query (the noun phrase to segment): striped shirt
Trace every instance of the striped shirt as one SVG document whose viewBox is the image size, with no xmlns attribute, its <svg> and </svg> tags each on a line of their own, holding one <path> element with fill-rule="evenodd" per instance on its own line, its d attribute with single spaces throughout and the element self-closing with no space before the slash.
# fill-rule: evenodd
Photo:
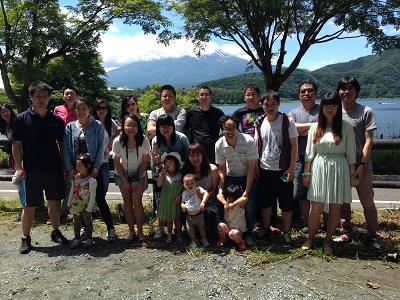
<svg viewBox="0 0 400 300">
<path fill-rule="evenodd" d="M 219 165 L 226 165 L 227 176 L 240 177 L 247 176 L 247 161 L 258 160 L 258 153 L 256 145 L 254 139 L 249 135 L 238 132 L 238 137 L 236 147 L 234 148 L 228 144 L 225 137 L 221 137 L 217 142 L 215 146 L 216 158 L 216 163 Z"/>
</svg>

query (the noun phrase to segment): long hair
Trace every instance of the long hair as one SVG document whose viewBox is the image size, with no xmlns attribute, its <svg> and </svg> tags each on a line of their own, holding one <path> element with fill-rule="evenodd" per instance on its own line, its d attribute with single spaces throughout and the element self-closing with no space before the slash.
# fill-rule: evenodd
<svg viewBox="0 0 400 300">
<path fill-rule="evenodd" d="M 336 105 L 338 106 L 336 115 L 333 117 L 332 131 L 335 143 L 337 146 L 341 142 L 342 136 L 342 105 L 340 96 L 336 93 L 328 93 L 323 96 L 320 103 L 318 119 L 318 124 L 315 136 L 313 142 L 314 144 L 321 140 L 326 131 L 327 123 L 327 119 L 323 113 L 323 109 L 324 105 Z"/>
<path fill-rule="evenodd" d="M 124 127 L 126 120 L 129 118 L 133 119 L 137 124 L 138 130 L 135 136 L 136 146 L 137 148 L 141 146 L 142 146 L 144 139 L 143 131 L 140 125 L 140 121 L 137 116 L 136 116 L 132 114 L 129 114 L 125 116 L 122 121 L 122 128 L 120 142 L 121 142 L 123 147 L 127 147 L 128 140 L 128 136 L 125 132 Z"/>
<path fill-rule="evenodd" d="M 171 145 L 175 145 L 176 139 L 175 126 L 174 121 L 171 116 L 167 115 L 168 114 L 164 114 L 160 116 L 159 116 L 156 122 L 156 133 L 157 141 L 158 145 L 162 145 L 165 144 L 165 139 L 163 135 L 161 134 L 160 130 L 160 126 L 169 125 L 170 125 L 173 127 L 173 131 L 171 134 Z"/>
<path fill-rule="evenodd" d="M 7 108 L 10 112 L 10 122 L 9 126 L 12 130 L 13 127 L 16 115 L 12 108 L 9 104 L 0 104 L 0 109 L 4 107 Z M 1 116 L 0 118 L 0 133 L 4 135 L 7 135 L 7 122 Z"/>
<path fill-rule="evenodd" d="M 126 95 L 122 100 L 121 105 L 121 109 L 120 120 L 121 122 L 128 113 L 126 106 L 129 100 L 132 99 L 136 102 L 137 106 L 137 111 L 139 114 L 139 109 L 138 102 L 134 96 L 132 95 Z"/>
<path fill-rule="evenodd" d="M 92 116 L 97 120 L 99 120 L 99 118 L 97 114 L 97 107 L 101 104 L 103 103 L 106 104 L 107 108 L 108 108 L 106 117 L 105 118 L 105 128 L 110 138 L 112 137 L 111 129 L 112 127 L 111 108 L 107 101 L 104 99 L 99 99 L 97 100 L 96 100 L 93 106 L 92 112 Z"/>
<path fill-rule="evenodd" d="M 191 163 L 189 159 L 190 155 L 192 154 L 196 154 L 198 153 L 202 155 L 202 161 L 200 165 L 200 172 L 201 178 L 198 179 L 200 179 L 207 175 L 211 170 L 209 160 L 203 146 L 199 143 L 195 143 L 188 146 L 187 151 L 187 155 L 186 162 L 184 166 L 183 174 L 194 173 L 195 173 L 195 169 L 193 165 Z"/>
</svg>

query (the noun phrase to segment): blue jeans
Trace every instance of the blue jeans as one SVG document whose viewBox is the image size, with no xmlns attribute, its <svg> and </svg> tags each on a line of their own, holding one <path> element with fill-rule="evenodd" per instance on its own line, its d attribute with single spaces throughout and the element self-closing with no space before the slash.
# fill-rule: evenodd
<svg viewBox="0 0 400 300">
<path fill-rule="evenodd" d="M 258 182 L 254 180 L 251 187 L 248 197 L 248 201 L 245 207 L 245 213 L 246 223 L 248 234 L 249 232 L 250 234 L 253 229 L 255 221 L 256 207 L 257 192 L 258 186 Z M 242 187 L 243 191 L 246 189 L 247 176 L 243 177 L 237 177 L 227 176 L 225 180 L 225 187 L 227 187 L 233 184 L 236 184 Z"/>
<path fill-rule="evenodd" d="M 103 163 L 102 163 L 100 167 L 99 172 L 101 172 L 103 177 L 103 184 L 104 194 L 107 194 L 109 185 L 109 163 L 107 162 Z"/>
<path fill-rule="evenodd" d="M 304 171 L 305 159 L 305 155 L 299 155 L 296 162 L 295 177 L 293 181 L 294 186 L 293 193 L 293 198 L 296 200 L 302 200 L 307 199 L 307 191 L 308 189 L 303 185 L 302 178 L 302 174 Z"/>
</svg>

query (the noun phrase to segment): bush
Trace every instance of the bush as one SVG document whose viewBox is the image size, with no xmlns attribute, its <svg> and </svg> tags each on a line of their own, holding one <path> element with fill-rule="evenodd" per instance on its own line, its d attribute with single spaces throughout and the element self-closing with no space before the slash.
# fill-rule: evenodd
<svg viewBox="0 0 400 300">
<path fill-rule="evenodd" d="M 400 169 L 400 151 L 398 150 L 372 150 L 371 153 L 371 157 L 373 165 L 373 170 L 375 174 L 398 174 L 398 170 Z"/>
</svg>

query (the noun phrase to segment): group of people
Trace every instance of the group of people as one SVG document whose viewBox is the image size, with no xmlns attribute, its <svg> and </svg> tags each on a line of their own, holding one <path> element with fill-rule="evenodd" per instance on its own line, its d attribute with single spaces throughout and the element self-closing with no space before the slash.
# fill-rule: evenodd
<svg viewBox="0 0 400 300">
<path fill-rule="evenodd" d="M 115 183 L 120 189 L 124 204 L 118 206 L 129 227 L 128 244 L 144 241 L 142 196 L 148 185 L 147 168 L 151 159 L 158 197 L 154 204 L 158 223 L 154 239 L 162 238 L 167 227 L 166 243 L 176 242 L 184 242 L 182 231 L 183 226 L 191 239 L 190 247 L 209 246 L 209 238 L 216 238 L 218 246 L 226 245 L 230 238 L 241 251 L 254 243 L 253 238 L 269 238 L 276 231 L 277 204 L 282 212 L 283 229 L 281 234 L 283 246 L 292 247 L 291 229 L 295 221 L 301 222 L 301 229 L 309 238 L 301 248 L 305 250 L 314 247 L 315 235 L 320 225 L 321 214 L 325 213 L 326 236 L 323 245 L 323 252 L 332 255 L 331 239 L 339 225 L 342 234 L 333 241 L 342 242 L 351 240 L 351 187 L 356 187 L 365 213 L 371 245 L 379 250 L 377 212 L 373 201 L 371 151 L 373 131 L 378 127 L 372 110 L 355 102 L 361 87 L 354 77 L 345 77 L 339 81 L 336 93 L 326 93 L 319 104 L 315 103 L 318 91 L 315 82 L 305 81 L 299 85 L 300 106 L 287 114 L 279 111 L 280 97 L 278 92 L 268 91 L 262 95 L 258 86 L 251 84 L 246 86 L 243 93 L 246 106 L 229 116 L 211 105 L 212 91 L 208 86 L 199 87 L 197 96 L 199 106 L 186 111 L 176 105 L 176 91 L 172 85 L 163 85 L 160 90 L 161 107 L 147 115 L 139 112 L 138 101 L 130 94 L 121 103 L 120 129 L 111 118 L 111 108 L 105 99 L 98 99 L 92 107 L 73 85 L 63 88 L 64 105 L 59 106 L 52 112 L 47 108 L 51 91 L 46 83 L 33 83 L 28 90 L 33 105 L 15 118 L 11 136 L 18 178 L 23 182 L 26 190 L 26 200 L 22 215 L 23 237 L 19 253 L 28 253 L 32 248 L 30 235 L 35 209 L 43 199 L 43 189 L 46 195 L 52 231 L 51 238 L 54 242 L 66 244 L 67 240 L 59 230 L 60 217 L 69 213 L 74 214 L 74 236 L 70 248 L 77 248 L 84 240 L 85 248 L 93 245 L 91 215 L 98 208 L 107 227 L 107 241 L 112 242 L 117 239 L 109 207 L 105 199 L 109 180 L 108 158 L 113 154 Z"/>
</svg>

